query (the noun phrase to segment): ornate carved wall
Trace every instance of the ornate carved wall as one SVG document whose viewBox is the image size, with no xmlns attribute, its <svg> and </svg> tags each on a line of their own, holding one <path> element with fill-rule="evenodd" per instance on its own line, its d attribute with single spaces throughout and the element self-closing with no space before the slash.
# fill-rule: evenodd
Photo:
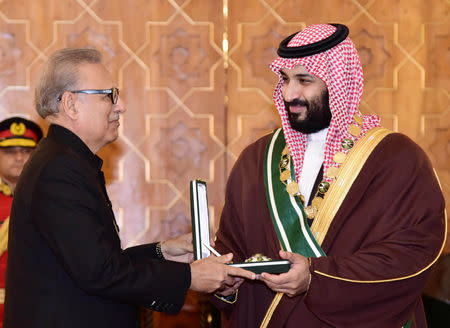
<svg viewBox="0 0 450 328">
<path fill-rule="evenodd" d="M 139 0 L 127 1 L 91 0 L 0 0 L 0 120 L 12 114 L 24 115 L 39 121 L 33 109 L 33 89 L 42 64 L 53 51 L 62 47 L 88 46 L 97 48 L 103 53 L 106 64 L 117 79 L 127 110 L 122 121 L 119 140 L 103 149 L 100 154 L 104 159 L 109 191 L 120 226 L 123 243 L 128 246 L 168 238 L 190 230 L 189 200 L 189 180 L 199 178 L 207 180 L 211 221 L 217 226 L 223 200 L 227 175 L 240 152 L 246 145 L 280 124 L 271 99 L 275 76 L 267 69 L 282 38 L 310 24 L 320 22 L 340 22 L 350 26 L 350 35 L 358 48 L 365 72 L 365 88 L 361 109 L 365 113 L 377 113 L 385 126 L 408 135 L 425 149 L 439 174 L 446 199 L 450 199 L 450 169 L 449 48 L 449 2 L 445 0 L 312 0 Z M 228 49 L 223 44 L 224 38 L 228 43 Z"/>
</svg>

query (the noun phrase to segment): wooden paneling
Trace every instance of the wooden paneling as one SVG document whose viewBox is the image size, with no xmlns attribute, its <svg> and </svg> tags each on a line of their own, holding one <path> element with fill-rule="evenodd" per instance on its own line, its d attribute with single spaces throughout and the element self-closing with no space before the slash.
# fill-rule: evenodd
<svg viewBox="0 0 450 328">
<path fill-rule="evenodd" d="M 422 1 L 418 0 L 322 0 L 310 1 L 288 0 L 140 0 L 131 1 L 89 0 L 2 0 L 0 7 L 0 120 L 12 114 L 25 115 L 40 122 L 46 128 L 33 109 L 34 86 L 42 64 L 55 49 L 70 46 L 88 46 L 97 48 L 103 53 L 106 64 L 116 78 L 127 106 L 121 125 L 119 140 L 103 149 L 99 155 L 104 158 L 109 191 L 120 226 L 124 246 L 160 240 L 187 232 L 190 228 L 188 180 L 200 178 L 208 182 L 211 220 L 215 229 L 222 206 L 227 175 L 240 152 L 246 145 L 280 125 L 272 100 L 272 93 L 276 78 L 268 67 L 282 38 L 310 24 L 321 22 L 340 22 L 350 26 L 350 35 L 358 48 L 364 68 L 365 86 L 361 111 L 380 115 L 384 126 L 407 134 L 425 149 L 439 174 L 446 199 L 450 199 L 450 168 L 449 51 L 449 2 L 445 0 Z M 222 40 L 226 31 L 229 44 L 228 59 L 222 51 Z M 188 301 L 185 309 L 195 308 L 195 301 Z M 228 16 L 224 16 L 223 6 L 228 5 Z"/>
</svg>

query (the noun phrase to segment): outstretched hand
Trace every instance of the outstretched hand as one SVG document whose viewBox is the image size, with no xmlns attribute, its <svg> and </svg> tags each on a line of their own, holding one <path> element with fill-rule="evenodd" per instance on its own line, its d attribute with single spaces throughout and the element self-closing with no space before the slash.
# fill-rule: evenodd
<svg viewBox="0 0 450 328">
<path fill-rule="evenodd" d="M 242 284 L 243 280 L 242 278 L 254 280 L 256 276 L 254 273 L 241 268 L 225 265 L 232 260 L 233 254 L 230 253 L 219 257 L 210 256 L 191 263 L 191 289 L 195 291 L 209 293 L 218 292 L 223 295 L 226 296 L 233 294 L 238 287 Z"/>
<path fill-rule="evenodd" d="M 280 274 L 276 274 L 262 273 L 260 276 L 260 280 L 264 282 L 272 291 L 284 293 L 290 297 L 293 297 L 305 292 L 309 284 L 311 277 L 309 270 L 309 263 L 307 258 L 297 253 L 286 252 L 281 250 L 279 253 L 281 258 L 291 261 L 291 267 L 288 272 Z"/>
</svg>

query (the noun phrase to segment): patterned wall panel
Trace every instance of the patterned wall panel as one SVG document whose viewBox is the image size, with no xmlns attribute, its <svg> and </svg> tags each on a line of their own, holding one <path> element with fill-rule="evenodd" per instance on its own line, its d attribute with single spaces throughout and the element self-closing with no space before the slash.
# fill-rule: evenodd
<svg viewBox="0 0 450 328">
<path fill-rule="evenodd" d="M 46 123 L 39 119 L 33 108 L 34 85 L 43 63 L 54 50 L 63 47 L 90 46 L 100 50 L 109 69 L 117 81 L 128 108 L 121 122 L 119 139 L 102 150 L 99 155 L 105 159 L 104 169 L 107 177 L 109 191 L 119 223 L 124 246 L 163 239 L 189 231 L 190 225 L 188 184 L 190 179 L 201 178 L 208 182 L 210 212 L 213 228 L 217 226 L 223 200 L 226 178 L 237 157 L 245 146 L 281 124 L 272 102 L 272 91 L 277 79 L 268 67 L 282 38 L 308 25 L 319 22 L 340 22 L 348 25 L 364 66 L 365 86 L 361 111 L 380 115 L 384 126 L 407 134 L 426 150 L 440 176 L 446 199 L 450 199 L 450 157 L 449 58 L 449 2 L 445 0 L 422 1 L 418 0 L 318 0 L 314 1 L 282 0 L 148 0 L 122 1 L 96 0 L 0 0 L 0 120 L 12 114 L 25 115 L 40 122 L 46 130 Z M 189 301 L 185 309 L 196 309 L 195 301 Z M 223 39 L 228 40 L 228 48 L 223 51 Z"/>
</svg>

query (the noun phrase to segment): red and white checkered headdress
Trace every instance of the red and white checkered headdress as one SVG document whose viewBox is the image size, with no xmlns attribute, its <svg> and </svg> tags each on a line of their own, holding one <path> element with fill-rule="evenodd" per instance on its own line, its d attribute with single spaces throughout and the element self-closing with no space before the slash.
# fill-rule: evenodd
<svg viewBox="0 0 450 328">
<path fill-rule="evenodd" d="M 358 114 L 363 120 L 360 137 L 370 129 L 381 124 L 378 116 L 361 116 L 358 110 L 363 89 L 363 77 L 362 68 L 357 51 L 349 38 L 344 35 L 345 39 L 327 50 L 298 58 L 279 57 L 272 62 L 270 67 L 279 77 L 279 81 L 275 88 L 273 98 L 282 120 L 283 129 L 287 144 L 293 159 L 297 181 L 299 181 L 307 143 L 306 134 L 293 130 L 290 124 L 283 100 L 282 93 L 283 79 L 280 73 L 281 68 L 292 69 L 297 65 L 302 65 L 312 74 L 324 81 L 328 89 L 329 95 L 329 103 L 332 116 L 326 139 L 324 162 L 324 173 L 332 165 L 334 153 L 342 150 L 341 143 L 343 139 L 349 138 L 355 141 L 359 136 L 355 137 L 349 134 L 348 128 L 353 122 L 354 115 Z M 310 26 L 294 35 L 288 43 L 286 49 L 315 44 L 328 38 L 332 38 L 336 35 L 337 25 L 319 24 Z M 345 26 L 340 25 L 347 30 Z"/>
</svg>

